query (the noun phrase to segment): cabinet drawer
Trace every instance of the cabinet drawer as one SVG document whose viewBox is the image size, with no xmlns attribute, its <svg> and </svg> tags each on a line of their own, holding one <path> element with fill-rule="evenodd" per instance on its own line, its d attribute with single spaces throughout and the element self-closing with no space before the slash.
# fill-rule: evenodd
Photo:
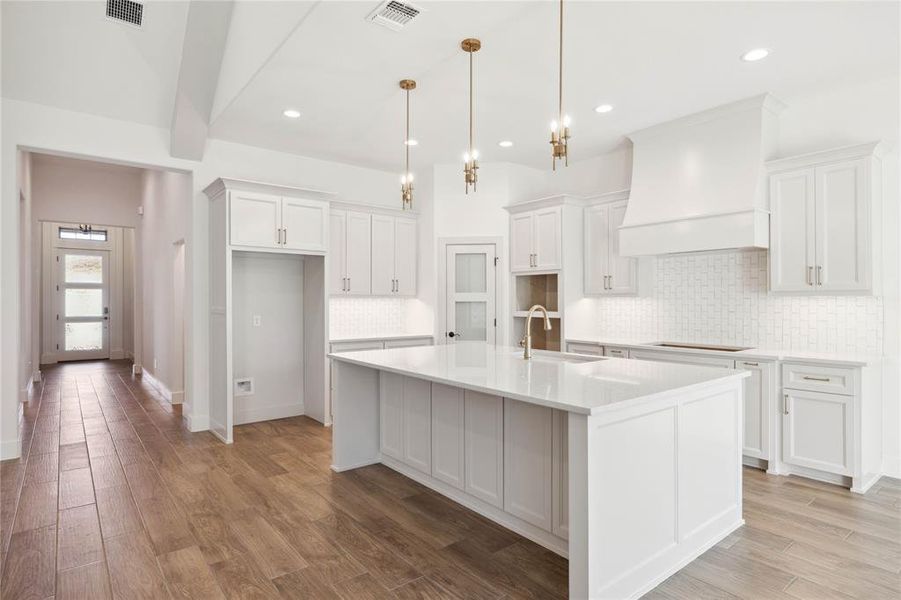
<svg viewBox="0 0 901 600">
<path fill-rule="evenodd" d="M 611 346 L 604 346 L 604 356 L 619 358 L 630 358 L 631 354 L 630 349 L 626 348 Z"/>
<path fill-rule="evenodd" d="M 855 369 L 829 366 L 792 363 L 784 363 L 782 375 L 784 388 L 850 395 L 854 395 L 855 383 Z"/>
<path fill-rule="evenodd" d="M 718 367 L 732 369 L 736 363 L 730 359 L 697 355 L 693 354 L 681 354 L 669 352 L 638 350 L 633 350 L 630 354 L 631 358 L 645 360 L 676 363 L 703 366 Z"/>
<path fill-rule="evenodd" d="M 597 356 L 603 356 L 603 350 L 602 346 L 595 344 L 581 343 L 569 342 L 567 345 L 567 352 Z"/>
</svg>

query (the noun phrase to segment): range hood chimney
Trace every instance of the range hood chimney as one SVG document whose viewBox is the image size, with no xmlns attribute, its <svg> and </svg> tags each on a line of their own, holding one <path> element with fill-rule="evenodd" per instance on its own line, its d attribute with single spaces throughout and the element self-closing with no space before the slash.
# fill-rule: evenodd
<svg viewBox="0 0 901 600">
<path fill-rule="evenodd" d="M 773 158 L 777 129 L 777 116 L 784 105 L 770 95 L 764 94 L 658 125 L 633 133 L 629 137 L 633 143 L 633 168 L 630 198 L 620 233 L 620 250 L 624 256 L 637 256 L 744 248 L 769 248 L 769 218 L 765 162 Z"/>
</svg>

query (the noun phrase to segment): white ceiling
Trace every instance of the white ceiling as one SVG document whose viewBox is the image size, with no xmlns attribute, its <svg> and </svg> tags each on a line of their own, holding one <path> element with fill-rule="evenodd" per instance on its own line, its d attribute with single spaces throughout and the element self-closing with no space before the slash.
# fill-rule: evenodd
<svg viewBox="0 0 901 600">
<path fill-rule="evenodd" d="M 217 115 L 209 133 L 213 137 L 294 153 L 399 171 L 403 154 L 403 95 L 396 82 L 412 76 L 420 85 L 413 93 L 414 165 L 459 161 L 467 143 L 467 56 L 458 47 L 463 37 L 481 37 L 484 49 L 476 55 L 476 144 L 485 160 L 505 160 L 542 168 L 549 168 L 548 124 L 556 112 L 556 2 L 420 1 L 425 10 L 407 29 L 396 33 L 364 21 L 378 1 L 321 1 L 303 10 L 281 45 L 272 43 L 273 28 L 261 17 L 259 29 L 241 32 L 276 49 Z M 808 87 L 837 84 L 852 78 L 866 79 L 898 72 L 899 18 L 897 2 L 610 2 L 566 1 L 565 107 L 573 119 L 572 160 L 587 158 L 620 146 L 627 132 L 767 90 L 783 97 Z M 25 3 L 3 1 L 3 94 L 7 96 L 168 127 L 184 31 L 186 2 L 149 2 L 145 35 L 104 20 L 101 2 Z M 772 49 L 772 56 L 756 64 L 738 60 L 745 50 L 762 46 Z M 291 121 L 280 114 L 289 106 L 303 111 L 302 118 Z M 614 112 L 598 116 L 592 108 L 601 103 L 613 104 Z M 515 147 L 501 150 L 497 141 L 513 139 Z"/>
<path fill-rule="evenodd" d="M 171 123 L 188 7 L 188 2 L 149 2 L 145 7 L 143 29 L 110 20 L 105 15 L 105 0 L 36 1 L 2 0 L 2 96 L 71 110 L 168 128 Z"/>
</svg>

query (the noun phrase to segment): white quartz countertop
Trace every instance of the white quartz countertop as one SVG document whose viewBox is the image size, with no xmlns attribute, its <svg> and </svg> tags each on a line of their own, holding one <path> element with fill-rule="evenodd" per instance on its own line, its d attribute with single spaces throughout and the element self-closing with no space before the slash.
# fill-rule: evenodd
<svg viewBox="0 0 901 600">
<path fill-rule="evenodd" d="M 832 353 L 756 348 L 749 348 L 744 350 L 732 351 L 659 346 L 657 341 L 639 341 L 631 340 L 582 337 L 584 338 L 567 338 L 566 342 L 621 347 L 625 348 L 707 356 L 726 357 L 741 361 L 753 361 L 757 360 L 772 361 L 793 361 L 848 366 L 864 366 L 876 364 L 881 361 L 881 357 L 868 355 L 848 353 Z"/>
<path fill-rule="evenodd" d="M 668 363 L 608 358 L 593 358 L 563 353 L 535 351 L 531 360 L 523 359 L 521 348 L 489 345 L 483 342 L 460 342 L 448 345 L 345 352 L 328 354 L 334 360 L 400 374 L 581 414 L 593 414 L 622 408 L 626 405 L 662 397 L 673 391 L 700 387 L 749 376 L 747 371 Z"/>
<path fill-rule="evenodd" d="M 391 341 L 413 339 L 418 339 L 433 338 L 433 334 L 429 333 L 417 334 L 398 334 L 375 335 L 351 336 L 336 336 L 329 339 L 330 343 L 366 342 L 369 341 Z"/>
</svg>

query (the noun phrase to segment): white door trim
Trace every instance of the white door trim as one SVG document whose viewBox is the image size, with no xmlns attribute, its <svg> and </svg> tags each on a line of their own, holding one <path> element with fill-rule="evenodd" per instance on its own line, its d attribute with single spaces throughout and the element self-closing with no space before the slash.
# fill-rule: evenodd
<svg viewBox="0 0 901 600">
<path fill-rule="evenodd" d="M 434 334 L 435 344 L 446 344 L 447 321 L 446 317 L 447 279 L 446 266 L 447 246 L 452 245 L 494 245 L 497 262 L 495 289 L 495 313 L 498 323 L 495 334 L 495 343 L 499 345 L 506 344 L 507 304 L 507 288 L 509 277 L 498 275 L 502 273 L 509 273 L 507 266 L 507 245 L 505 239 L 501 236 L 468 236 L 464 237 L 439 237 L 437 259 L 438 266 L 437 281 L 437 309 L 436 328 Z"/>
</svg>

